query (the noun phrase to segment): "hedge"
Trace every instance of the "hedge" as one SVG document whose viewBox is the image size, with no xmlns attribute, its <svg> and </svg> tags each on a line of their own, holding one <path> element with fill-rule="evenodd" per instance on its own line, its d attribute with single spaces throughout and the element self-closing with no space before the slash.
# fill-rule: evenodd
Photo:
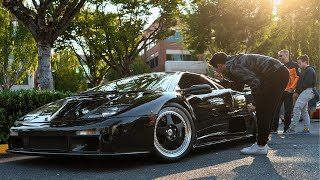
<svg viewBox="0 0 320 180">
<path fill-rule="evenodd" d="M 72 95 L 71 93 L 65 93 L 53 91 L 49 91 L 27 90 L 20 90 L 18 91 L 0 91 L 0 144 L 8 142 L 7 141 L 10 127 L 14 124 L 15 120 L 33 110 L 41 106 L 46 104 L 63 98 Z"/>
</svg>

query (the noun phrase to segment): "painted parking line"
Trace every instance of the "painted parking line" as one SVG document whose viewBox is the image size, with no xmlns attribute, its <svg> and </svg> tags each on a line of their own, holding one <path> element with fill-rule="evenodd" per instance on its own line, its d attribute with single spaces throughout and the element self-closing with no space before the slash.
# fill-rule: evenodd
<svg viewBox="0 0 320 180">
<path fill-rule="evenodd" d="M 6 150 L 8 149 L 8 144 L 0 144 L 0 154 L 6 154 Z"/>
</svg>

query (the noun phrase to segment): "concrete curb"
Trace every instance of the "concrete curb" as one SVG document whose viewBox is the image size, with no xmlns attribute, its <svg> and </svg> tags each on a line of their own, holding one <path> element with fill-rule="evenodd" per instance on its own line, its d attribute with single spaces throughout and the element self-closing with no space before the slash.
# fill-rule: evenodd
<svg viewBox="0 0 320 180">
<path fill-rule="evenodd" d="M 0 154 L 6 154 L 6 150 L 8 149 L 8 144 L 0 144 Z"/>
</svg>

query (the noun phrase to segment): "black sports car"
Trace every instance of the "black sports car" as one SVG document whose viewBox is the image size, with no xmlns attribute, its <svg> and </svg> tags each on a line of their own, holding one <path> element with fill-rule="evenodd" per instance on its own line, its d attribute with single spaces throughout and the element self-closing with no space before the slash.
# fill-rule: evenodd
<svg viewBox="0 0 320 180">
<path fill-rule="evenodd" d="M 206 76 L 187 72 L 162 73 L 145 74 L 121 79 L 94 88 L 80 94 L 50 103 L 35 110 L 17 120 L 14 126 L 10 129 L 9 148 L 8 152 L 33 155 L 111 155 L 145 153 L 153 152 L 162 159 L 169 161 L 174 161 L 183 157 L 193 148 L 251 136 L 255 134 L 255 121 L 253 116 L 247 111 L 245 93 L 223 88 L 213 79 Z"/>
</svg>

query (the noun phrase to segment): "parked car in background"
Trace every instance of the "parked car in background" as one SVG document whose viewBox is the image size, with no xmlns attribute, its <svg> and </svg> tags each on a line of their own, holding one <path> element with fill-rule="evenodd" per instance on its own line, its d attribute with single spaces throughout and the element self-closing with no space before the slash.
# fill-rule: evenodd
<svg viewBox="0 0 320 180">
<path fill-rule="evenodd" d="M 316 107 L 316 111 L 313 113 L 312 118 L 313 119 L 320 119 L 320 102 L 318 102 Z"/>
<path fill-rule="evenodd" d="M 176 161 L 185 156 L 191 149 L 222 142 L 255 136 L 256 123 L 253 115 L 248 112 L 244 93 L 225 88 L 206 76 L 187 72 L 162 73 L 151 73 L 129 77 L 110 82 L 105 85 L 101 85 L 80 94 L 53 102 L 37 109 L 18 119 L 10 130 L 9 145 L 8 152 L 20 154 L 35 155 L 75 155 L 92 156 L 152 153 L 165 161 Z"/>
</svg>

